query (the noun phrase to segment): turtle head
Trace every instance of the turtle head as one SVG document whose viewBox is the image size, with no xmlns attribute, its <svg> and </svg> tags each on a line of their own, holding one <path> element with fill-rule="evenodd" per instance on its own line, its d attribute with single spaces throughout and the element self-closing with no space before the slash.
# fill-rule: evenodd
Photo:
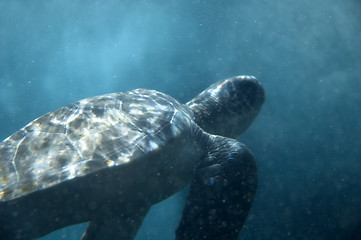
<svg viewBox="0 0 361 240">
<path fill-rule="evenodd" d="M 254 77 L 248 76 L 238 76 L 223 80 L 222 80 L 212 85 L 186 104 L 193 112 L 195 122 L 204 130 L 212 134 L 220 135 L 233 138 L 237 137 L 246 130 L 258 114 L 265 99 L 265 93 L 263 87 Z"/>
</svg>

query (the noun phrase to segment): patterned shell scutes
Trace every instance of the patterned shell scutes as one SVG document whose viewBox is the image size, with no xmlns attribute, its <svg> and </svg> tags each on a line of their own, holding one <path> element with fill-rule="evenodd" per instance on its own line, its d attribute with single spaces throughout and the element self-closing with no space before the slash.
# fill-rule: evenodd
<svg viewBox="0 0 361 240">
<path fill-rule="evenodd" d="M 192 113 L 185 107 L 172 98 L 162 93 L 152 90 L 138 89 L 130 92 L 109 94 L 86 99 L 80 101 L 46 114 L 30 123 L 0 143 L 0 201 L 5 201 L 20 197 L 37 190 L 48 188 L 64 181 L 102 169 L 117 166 L 129 162 L 152 151 L 156 151 L 173 139 L 190 130 L 192 123 Z"/>
</svg>

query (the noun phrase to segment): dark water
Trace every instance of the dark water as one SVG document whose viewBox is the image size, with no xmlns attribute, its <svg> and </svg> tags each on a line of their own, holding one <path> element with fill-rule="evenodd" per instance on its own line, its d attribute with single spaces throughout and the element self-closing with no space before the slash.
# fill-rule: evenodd
<svg viewBox="0 0 361 240">
<path fill-rule="evenodd" d="M 252 126 L 240 139 L 250 146 L 257 158 L 260 184 L 252 211 L 241 235 L 241 239 L 361 239 L 361 21 L 361 2 L 357 0 L 293 0 L 254 1 L 248 0 L 206 1 L 194 0 L 170 1 L 150 0 L 136 1 L 132 0 L 114 1 L 49 0 L 40 1 L 0 0 L 0 139 L 5 138 L 36 117 L 69 103 L 90 96 L 142 87 L 159 90 L 185 102 L 216 80 L 240 74 L 254 75 L 264 84 L 268 98 L 261 113 Z M 183 192 L 154 207 L 145 220 L 136 239 L 173 239 L 186 192 Z M 57 231 L 44 239 L 79 239 L 84 225 Z"/>
</svg>

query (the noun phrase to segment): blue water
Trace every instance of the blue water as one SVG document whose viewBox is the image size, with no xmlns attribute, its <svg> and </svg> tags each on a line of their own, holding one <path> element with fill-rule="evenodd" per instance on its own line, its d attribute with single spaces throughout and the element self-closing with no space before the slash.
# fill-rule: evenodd
<svg viewBox="0 0 361 240">
<path fill-rule="evenodd" d="M 18 0 L 0 0 L 0 138 L 3 139 L 40 115 L 77 100 L 96 95 L 139 88 L 151 88 L 167 93 L 184 103 L 216 80 L 240 74 L 255 75 L 266 88 L 267 99 L 261 113 L 252 126 L 240 139 L 252 149 L 257 159 L 259 171 L 259 188 L 251 213 L 241 234 L 241 239 L 361 239 L 361 46 L 361 2 L 357 0 L 287 0 L 259 1 L 241 0 L 213 1 L 187 0 L 177 1 L 143 0 L 73 1 L 55 0 L 23 1 Z M 155 206 L 145 220 L 136 239 L 174 239 L 174 231 L 179 220 L 186 192 L 181 193 Z M 79 239 L 85 224 L 56 232 L 42 239 Z"/>
</svg>

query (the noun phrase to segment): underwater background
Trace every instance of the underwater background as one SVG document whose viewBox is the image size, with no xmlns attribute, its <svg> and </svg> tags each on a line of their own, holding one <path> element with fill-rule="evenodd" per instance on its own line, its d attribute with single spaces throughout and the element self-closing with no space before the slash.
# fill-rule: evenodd
<svg viewBox="0 0 361 240">
<path fill-rule="evenodd" d="M 256 76 L 266 89 L 266 102 L 260 114 L 253 124 L 239 139 L 250 147 L 256 157 L 259 173 L 259 185 L 256 198 L 248 219 L 240 235 L 240 239 L 250 240 L 261 239 L 361 239 L 361 0 L 235 0 L 211 1 L 191 0 L 109 0 L 105 1 L 63 0 L 0 0 L 0 137 L 1 141 L 35 118 L 64 105 L 91 96 L 140 88 L 149 88 L 164 92 L 185 103 L 215 81 L 236 75 L 246 74 Z M 136 240 L 149 239 L 167 240 L 173 239 L 187 193 L 186 190 L 153 207 L 137 235 Z M 42 240 L 79 239 L 86 225 L 82 224 L 51 233 Z"/>
</svg>

